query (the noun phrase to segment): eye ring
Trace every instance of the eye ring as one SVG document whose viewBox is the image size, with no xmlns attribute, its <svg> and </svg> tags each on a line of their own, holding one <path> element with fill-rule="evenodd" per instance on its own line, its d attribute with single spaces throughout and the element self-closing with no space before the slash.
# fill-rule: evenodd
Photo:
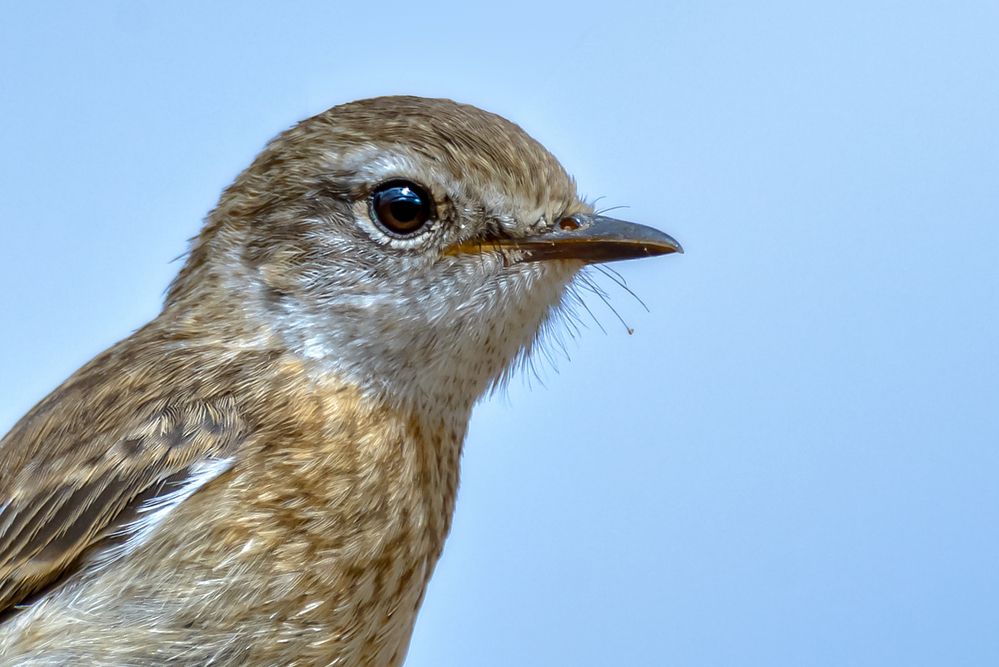
<svg viewBox="0 0 999 667">
<path fill-rule="evenodd" d="M 422 230 L 433 217 L 433 202 L 426 190 L 418 184 L 406 180 L 396 179 L 381 184 L 372 193 L 370 199 L 370 215 L 383 229 L 391 234 L 404 237 L 412 236 Z"/>
</svg>

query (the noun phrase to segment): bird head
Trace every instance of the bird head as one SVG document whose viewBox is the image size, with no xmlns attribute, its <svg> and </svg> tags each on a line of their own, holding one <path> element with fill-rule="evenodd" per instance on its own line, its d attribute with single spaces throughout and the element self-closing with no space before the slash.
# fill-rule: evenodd
<svg viewBox="0 0 999 667">
<path fill-rule="evenodd" d="M 215 326 L 220 337 L 231 330 L 276 342 L 319 367 L 370 391 L 399 400 L 450 400 L 470 404 L 520 356 L 529 353 L 578 271 L 588 263 L 648 256 L 681 251 L 676 241 L 655 229 L 598 216 L 577 194 L 573 180 L 549 152 L 516 125 L 495 114 L 447 100 L 385 96 L 338 106 L 304 121 L 275 138 L 223 194 L 168 295 L 167 307 L 205 323 L 208 312 L 240 327 Z"/>
</svg>

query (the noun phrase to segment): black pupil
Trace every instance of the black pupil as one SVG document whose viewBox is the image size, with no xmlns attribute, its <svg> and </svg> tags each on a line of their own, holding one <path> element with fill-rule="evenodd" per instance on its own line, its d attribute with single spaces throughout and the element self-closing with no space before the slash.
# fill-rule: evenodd
<svg viewBox="0 0 999 667">
<path fill-rule="evenodd" d="M 428 197 L 419 186 L 406 182 L 387 183 L 376 191 L 372 201 L 374 212 L 379 222 L 391 231 L 398 233 L 411 233 L 420 228 L 430 217 L 430 203 Z"/>
<path fill-rule="evenodd" d="M 420 200 L 409 189 L 402 189 L 389 204 L 392 216 L 398 221 L 404 223 L 409 223 L 418 217 L 421 206 Z"/>
</svg>

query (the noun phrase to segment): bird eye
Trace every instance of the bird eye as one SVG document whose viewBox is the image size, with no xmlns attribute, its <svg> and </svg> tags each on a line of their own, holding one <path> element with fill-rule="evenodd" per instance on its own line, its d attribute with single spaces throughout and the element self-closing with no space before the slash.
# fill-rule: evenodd
<svg viewBox="0 0 999 667">
<path fill-rule="evenodd" d="M 371 199 L 371 208 L 373 216 L 387 231 L 397 234 L 409 235 L 421 229 L 432 216 L 432 202 L 426 191 L 415 183 L 399 180 L 395 180 L 380 185 L 373 193 Z"/>
</svg>

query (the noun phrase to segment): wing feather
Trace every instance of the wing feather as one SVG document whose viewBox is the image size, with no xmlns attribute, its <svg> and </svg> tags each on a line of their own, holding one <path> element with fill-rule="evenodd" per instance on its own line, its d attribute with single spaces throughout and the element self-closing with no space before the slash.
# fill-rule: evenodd
<svg viewBox="0 0 999 667">
<path fill-rule="evenodd" d="M 20 470 L 4 470 L 8 488 L 0 489 L 0 613 L 75 570 L 82 556 L 98 544 L 118 537 L 119 543 L 110 550 L 122 554 L 121 540 L 148 534 L 164 511 L 228 468 L 233 453 L 249 432 L 232 398 L 226 394 L 199 401 L 149 401 L 141 408 L 136 418 L 122 423 L 122 428 L 103 432 L 88 438 L 85 429 L 60 428 L 43 422 L 66 417 L 57 404 L 42 404 L 26 418 L 31 428 L 15 429 L 0 443 L 0 465 L 20 456 Z M 61 440 L 54 443 L 18 442 L 20 437 L 42 434 Z M 34 448 L 40 456 L 24 459 L 24 448 Z"/>
</svg>

